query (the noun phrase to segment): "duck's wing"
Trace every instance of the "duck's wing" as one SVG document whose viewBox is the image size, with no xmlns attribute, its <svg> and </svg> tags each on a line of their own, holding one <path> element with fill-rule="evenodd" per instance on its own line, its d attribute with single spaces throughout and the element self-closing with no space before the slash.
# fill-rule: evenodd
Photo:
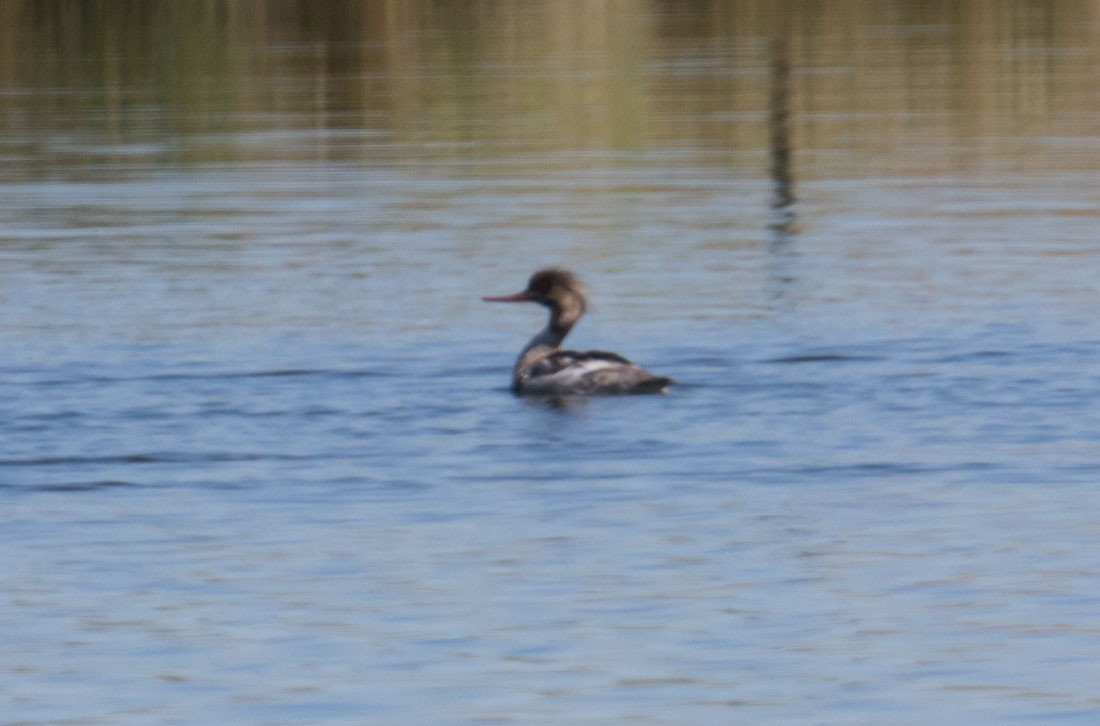
<svg viewBox="0 0 1100 726">
<path fill-rule="evenodd" d="M 617 354 L 601 351 L 585 351 L 585 352 L 558 350 L 543 357 L 533 364 L 529 372 L 530 377 L 553 375 L 567 369 L 577 367 L 587 370 L 596 370 L 613 365 L 634 365 L 631 361 Z"/>
<path fill-rule="evenodd" d="M 534 363 L 517 383 L 519 392 L 538 394 L 618 394 L 659 392 L 672 383 L 672 379 L 655 375 L 637 366 L 622 356 L 604 351 L 555 351 Z"/>
</svg>

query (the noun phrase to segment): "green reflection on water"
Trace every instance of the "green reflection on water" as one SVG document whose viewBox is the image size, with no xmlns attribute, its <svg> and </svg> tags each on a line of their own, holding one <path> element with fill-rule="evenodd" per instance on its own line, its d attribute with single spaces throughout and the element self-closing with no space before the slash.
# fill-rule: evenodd
<svg viewBox="0 0 1100 726">
<path fill-rule="evenodd" d="M 850 2 L 825 4 L 757 2 L 660 3 L 512 2 L 449 3 L 175 2 L 28 0 L 0 3 L 0 76 L 6 101 L 0 119 L 5 178 L 20 178 L 63 169 L 124 170 L 199 163 L 280 160 L 350 161 L 374 165 L 429 164 L 447 168 L 477 160 L 509 159 L 513 172 L 536 171 L 551 154 L 569 153 L 569 164 L 620 154 L 692 153 L 732 174 L 768 176 L 774 76 L 772 50 L 779 44 L 787 54 L 788 143 L 799 177 L 944 173 L 975 168 L 1000 172 L 1096 168 L 1098 121 L 1100 82 L 1093 32 L 1100 20 L 1091 2 Z"/>
</svg>

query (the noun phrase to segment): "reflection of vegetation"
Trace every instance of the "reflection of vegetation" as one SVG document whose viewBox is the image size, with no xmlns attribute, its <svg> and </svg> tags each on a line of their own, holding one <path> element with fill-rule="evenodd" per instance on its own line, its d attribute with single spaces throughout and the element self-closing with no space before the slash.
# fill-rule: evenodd
<svg viewBox="0 0 1100 726">
<path fill-rule="evenodd" d="M 773 184 L 772 219 L 770 226 L 780 244 L 794 231 L 794 180 L 791 161 L 789 77 L 790 67 L 787 32 L 784 28 L 772 43 L 771 88 L 769 111 L 771 174 Z"/>
<path fill-rule="evenodd" d="M 90 154 L 145 153 L 176 163 L 265 155 L 262 145 L 239 145 L 237 132 L 264 130 L 351 130 L 386 139 L 389 152 L 427 158 L 561 150 L 685 148 L 703 150 L 721 164 L 746 151 L 756 174 L 767 167 L 758 155 L 769 146 L 770 41 L 779 23 L 789 30 L 790 139 L 806 175 L 819 166 L 832 175 L 888 166 L 914 171 L 959 168 L 1012 151 L 1015 159 L 1048 161 L 1053 150 L 1036 146 L 1051 137 L 1093 135 L 1100 92 L 1091 32 L 1096 22 L 1094 4 L 1082 0 L 1042 3 L 1019 1 L 784 3 L 762 0 L 694 3 L 491 0 L 476 3 L 263 1 L 11 0 L 0 4 L 0 80 L 7 95 L 0 121 L 9 149 L 21 146 L 33 162 Z M 319 135 L 301 153 L 367 157 L 381 152 L 360 136 Z M 1096 166 L 1075 148 L 1066 163 Z"/>
</svg>

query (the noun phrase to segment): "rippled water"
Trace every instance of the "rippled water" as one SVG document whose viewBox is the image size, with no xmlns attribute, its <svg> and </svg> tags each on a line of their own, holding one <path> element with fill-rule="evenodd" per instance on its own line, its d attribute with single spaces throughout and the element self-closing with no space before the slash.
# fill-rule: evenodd
<svg viewBox="0 0 1100 726">
<path fill-rule="evenodd" d="M 0 723 L 774 723 L 779 724 L 1094 723 L 1100 714 L 1100 572 L 1096 563 L 1100 406 L 1095 173 L 1043 134 L 1054 121 L 1021 131 L 1017 147 L 998 139 L 983 162 L 929 172 L 915 138 L 887 151 L 892 161 L 857 174 L 821 149 L 797 151 L 795 201 L 778 210 L 766 134 L 746 145 L 705 137 L 618 149 L 559 139 L 564 148 L 501 149 L 483 138 L 420 144 L 355 128 L 245 129 L 104 146 L 98 132 L 34 147 L 43 173 L 6 173 L 0 183 L 0 488 L 0 589 L 8 635 L 0 659 Z M 569 343 L 618 351 L 680 382 L 667 395 L 545 403 L 514 398 L 507 389 L 513 355 L 543 321 L 541 308 L 485 306 L 479 296 L 518 291 L 537 265 L 566 264 L 585 277 L 594 303 Z M 675 77 L 710 104 L 729 91 L 706 80 L 743 59 L 740 44 L 708 46 L 682 17 L 641 13 L 669 34 L 641 72 L 658 90 Z M 844 43 L 822 31 L 827 51 L 793 60 L 796 78 L 835 74 Z M 416 77 L 482 77 L 500 68 L 428 58 Z M 572 48 L 560 72 L 583 86 L 592 57 Z M 157 162 L 177 142 L 209 161 Z M 250 52 L 278 60 L 294 48 L 271 40 Z M 471 125 L 487 124 L 497 106 L 485 99 Z M 928 24 L 899 22 L 882 28 L 928 34 Z M 509 107 L 525 135 L 541 122 Z M 1088 156 L 1087 127 L 1067 142 Z M 29 126 L 14 147 L 41 141 Z M 816 127 L 794 127 L 795 147 Z M 308 88 L 309 64 L 291 74 Z"/>
</svg>

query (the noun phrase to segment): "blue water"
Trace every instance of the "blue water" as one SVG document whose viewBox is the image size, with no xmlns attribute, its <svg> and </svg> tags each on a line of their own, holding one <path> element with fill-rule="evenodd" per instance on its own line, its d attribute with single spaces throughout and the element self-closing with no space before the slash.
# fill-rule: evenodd
<svg viewBox="0 0 1100 726">
<path fill-rule="evenodd" d="M 1100 307 L 1094 46 L 1083 6 L 1068 1 L 959 14 L 911 4 L 857 3 L 841 14 L 790 8 L 789 26 L 767 2 L 675 8 L 660 4 L 490 3 L 449 13 L 446 4 L 236 4 L 174 3 L 170 12 L 108 2 L 77 10 L 44 0 L 4 14 L 0 171 L 0 724 L 693 724 L 1100 724 L 1100 447 Z M 480 296 L 517 292 L 537 267 L 566 265 L 586 281 L 592 306 L 566 343 L 617 352 L 679 382 L 665 395 L 550 402 L 515 399 L 507 389 L 514 355 L 545 320 L 539 307 L 484 305 Z"/>
<path fill-rule="evenodd" d="M 1100 593 L 1093 547 L 1097 537 L 1100 330 L 1093 317 L 1096 244 L 1074 217 L 1056 218 L 1076 197 L 1004 215 L 1026 193 L 985 182 L 958 185 L 965 208 L 916 220 L 908 205 L 942 194 L 942 183 L 822 183 L 804 188 L 804 231 L 778 240 L 717 199 L 755 187 L 704 176 L 675 188 L 638 186 L 646 165 L 619 172 L 591 231 L 561 217 L 575 199 L 576 178 L 528 185 L 327 170 L 342 182 L 297 203 L 298 186 L 316 188 L 318 169 L 294 167 L 275 184 L 250 171 L 217 184 L 215 171 L 131 184 L 43 182 L 6 188 L 0 412 L 4 645 L 2 723 L 545 723 L 916 723 L 1095 722 Z M 587 278 L 594 304 L 571 342 L 617 350 L 681 382 L 665 396 L 596 399 L 553 405 L 513 398 L 506 388 L 513 354 L 543 320 L 540 308 L 484 306 L 480 294 L 514 292 L 542 262 L 567 263 Z M 1058 234 L 1021 235 L 1051 214 Z"/>
</svg>

